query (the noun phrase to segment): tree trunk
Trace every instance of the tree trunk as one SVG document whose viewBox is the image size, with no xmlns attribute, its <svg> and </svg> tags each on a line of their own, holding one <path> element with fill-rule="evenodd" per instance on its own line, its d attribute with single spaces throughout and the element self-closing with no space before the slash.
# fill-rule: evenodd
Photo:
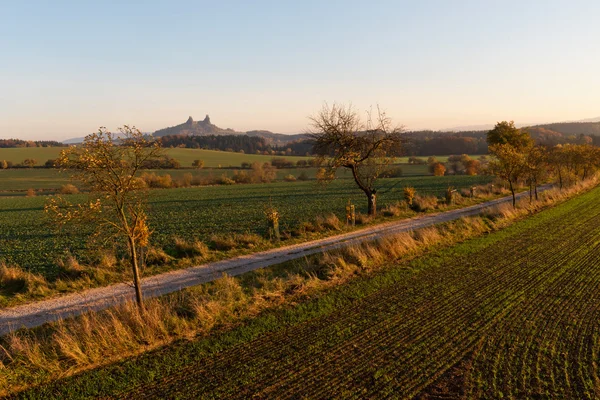
<svg viewBox="0 0 600 400">
<path fill-rule="evenodd" d="M 143 304 L 142 300 L 143 300 L 142 294 L 140 274 L 139 270 L 138 261 L 134 239 L 130 237 L 129 239 L 130 255 L 131 259 L 133 276 L 134 280 L 134 286 L 136 297 L 136 301 L 139 308 L 143 311 Z"/>
<path fill-rule="evenodd" d="M 368 198 L 368 214 L 372 216 L 376 216 L 376 192 L 374 191 L 369 191 L 365 192 Z"/>
<path fill-rule="evenodd" d="M 516 200 L 514 188 L 512 182 L 513 181 L 509 181 L 509 185 L 512 196 L 512 202 L 513 208 L 516 208 Z"/>
<path fill-rule="evenodd" d="M 559 181 L 559 187 L 562 191 L 563 186 L 562 175 L 560 167 L 556 170 L 558 171 Z"/>
<path fill-rule="evenodd" d="M 538 198 L 537 182 L 537 179 L 534 183 L 535 201 L 536 200 L 537 202 Z"/>
<path fill-rule="evenodd" d="M 533 183 L 531 180 L 529 183 L 529 202 L 532 203 L 533 199 Z"/>
</svg>

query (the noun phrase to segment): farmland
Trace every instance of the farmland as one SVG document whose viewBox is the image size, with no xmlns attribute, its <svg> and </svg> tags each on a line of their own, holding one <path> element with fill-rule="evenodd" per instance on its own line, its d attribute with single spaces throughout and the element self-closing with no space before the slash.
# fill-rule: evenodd
<svg viewBox="0 0 600 400">
<path fill-rule="evenodd" d="M 31 169 L 25 168 L 0 170 L 0 196 L 25 196 L 27 189 L 33 189 L 42 194 L 55 193 L 65 184 L 71 183 L 68 172 L 62 172 L 56 169 L 36 168 Z M 206 168 L 204 169 L 181 169 L 143 170 L 146 172 L 161 175 L 169 174 L 174 179 L 180 178 L 185 174 L 191 174 L 193 178 L 200 177 L 217 177 L 226 176 L 231 178 L 238 169 L 228 168 Z M 291 168 L 277 169 L 275 179 L 282 182 L 290 174 L 297 178 L 303 173 L 310 180 L 316 179 L 317 168 Z M 423 176 L 430 175 L 426 165 L 413 165 L 403 164 L 398 166 L 402 169 L 402 176 Z M 351 179 L 351 174 L 348 170 L 342 169 L 337 171 L 336 177 L 343 179 Z"/>
<path fill-rule="evenodd" d="M 357 279 L 302 304 L 265 313 L 239 327 L 216 336 L 185 341 L 25 393 L 26 398 L 71 398 L 79 396 L 116 396 L 130 398 L 290 398 L 301 394 L 309 398 L 380 398 L 384 397 L 419 398 L 597 398 L 600 305 L 600 208 L 597 189 L 496 232 L 408 261 L 389 266 L 379 273 Z"/>
<path fill-rule="evenodd" d="M 153 239 L 158 246 L 170 247 L 174 236 L 190 239 L 198 238 L 207 242 L 216 231 L 221 234 L 250 232 L 265 234 L 264 207 L 270 201 L 279 210 L 283 229 L 291 229 L 300 222 L 332 212 L 343 218 L 346 203 L 350 198 L 362 213 L 366 212 L 366 200 L 351 180 L 334 180 L 328 187 L 319 186 L 315 181 L 297 182 L 279 182 L 268 184 L 203 187 L 157 190 L 149 191 L 150 227 L 154 230 Z M 3 228 L 0 234 L 0 258 L 11 264 L 16 264 L 30 271 L 40 273 L 46 277 L 53 278 L 55 273 L 54 266 L 57 258 L 70 252 L 79 257 L 83 257 L 86 251 L 85 237 L 90 233 L 84 228 L 76 228 L 58 233 L 50 226 L 43 213 L 44 196 L 27 198 L 11 197 L 0 199 L 0 222 Z M 418 193 L 442 196 L 448 185 L 460 188 L 488 182 L 493 178 L 482 176 L 448 176 L 443 177 L 393 178 L 381 180 L 380 207 L 403 199 L 402 188 L 407 185 L 414 186 Z M 68 198 L 73 202 L 85 199 L 86 195 L 73 195 Z"/>
<path fill-rule="evenodd" d="M 295 163 L 300 160 L 309 160 L 313 157 L 287 156 L 249 154 L 201 149 L 173 148 L 166 148 L 164 153 L 168 156 L 174 158 L 180 162 L 182 167 L 191 167 L 194 160 L 200 159 L 204 161 L 204 166 L 209 168 L 228 167 L 240 167 L 243 162 L 268 162 L 277 157 L 286 159 Z M 0 160 L 10 161 L 14 163 L 20 163 L 27 158 L 36 159 L 39 165 L 43 164 L 50 159 L 56 159 L 63 148 L 59 147 L 31 147 L 27 148 L 0 148 Z M 408 157 L 398 157 L 395 162 L 405 164 L 408 162 Z M 442 162 L 447 162 L 447 156 L 441 156 L 436 158 Z M 419 157 L 425 160 L 428 157 Z"/>
</svg>

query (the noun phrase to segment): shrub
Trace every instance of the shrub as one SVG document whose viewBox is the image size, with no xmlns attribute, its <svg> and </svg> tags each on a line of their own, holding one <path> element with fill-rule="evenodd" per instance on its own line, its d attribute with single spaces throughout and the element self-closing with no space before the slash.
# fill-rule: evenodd
<svg viewBox="0 0 600 400">
<path fill-rule="evenodd" d="M 290 174 L 289 174 L 283 178 L 287 182 L 292 182 L 296 181 L 296 177 L 294 175 Z"/>
<path fill-rule="evenodd" d="M 71 184 L 66 184 L 61 187 L 60 192 L 62 194 L 75 194 L 79 193 L 79 191 L 77 187 Z"/>
<path fill-rule="evenodd" d="M 432 165 L 432 171 L 434 176 L 444 176 L 444 175 L 446 171 L 446 167 L 442 163 L 438 162 Z"/>
<path fill-rule="evenodd" d="M 28 197 L 32 197 L 36 196 L 36 191 L 32 188 L 31 188 L 27 190 L 26 195 Z"/>
<path fill-rule="evenodd" d="M 140 178 L 145 182 L 148 187 L 155 188 L 169 188 L 173 187 L 173 182 L 172 177 L 168 174 L 158 176 L 154 173 L 143 173 Z"/>
<path fill-rule="evenodd" d="M 410 206 L 412 206 L 414 197 L 415 197 L 416 191 L 414 187 L 405 187 L 403 190 L 404 199 L 405 199 L 407 204 Z"/>
<path fill-rule="evenodd" d="M 271 165 L 276 168 L 278 169 L 287 168 L 293 167 L 293 162 L 289 161 L 284 158 L 273 158 L 271 161 Z"/>
<path fill-rule="evenodd" d="M 204 167 L 204 161 L 198 159 L 193 161 L 192 166 L 196 168 L 201 169 Z"/>
<path fill-rule="evenodd" d="M 309 180 L 308 174 L 304 171 L 302 171 L 299 175 L 297 179 L 301 181 L 305 181 Z"/>
<path fill-rule="evenodd" d="M 251 182 L 251 178 L 249 174 L 246 171 L 236 170 L 232 178 L 236 183 L 249 183 Z"/>
<path fill-rule="evenodd" d="M 185 173 L 182 177 L 177 180 L 176 185 L 178 187 L 189 187 L 192 185 L 193 177 L 191 173 Z"/>
<path fill-rule="evenodd" d="M 217 178 L 215 183 L 222 185 L 232 185 L 236 183 L 233 179 L 230 178 L 223 174 L 220 178 Z"/>
<path fill-rule="evenodd" d="M 403 175 L 403 171 L 401 167 L 395 167 L 387 169 L 380 174 L 380 177 L 385 178 L 389 178 L 402 177 Z"/>
</svg>

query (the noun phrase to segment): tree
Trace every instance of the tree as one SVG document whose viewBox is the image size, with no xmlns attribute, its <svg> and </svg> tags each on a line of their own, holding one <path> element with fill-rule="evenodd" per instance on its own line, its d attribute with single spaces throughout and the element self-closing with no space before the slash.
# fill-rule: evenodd
<svg viewBox="0 0 600 400">
<path fill-rule="evenodd" d="M 6 160 L 2 160 L 0 163 L 0 169 L 8 169 L 8 164 Z"/>
<path fill-rule="evenodd" d="M 488 145 L 508 144 L 514 147 L 517 151 L 521 151 L 526 148 L 530 147 L 533 143 L 533 141 L 527 130 L 516 128 L 514 121 L 506 122 L 508 121 L 497 122 L 494 128 L 487 133 L 487 141 Z"/>
<path fill-rule="evenodd" d="M 434 176 L 444 176 L 446 171 L 446 168 L 443 163 L 439 162 L 435 162 L 437 163 L 432 164 L 431 169 L 432 167 L 432 172 Z"/>
<path fill-rule="evenodd" d="M 193 161 L 192 166 L 196 168 L 201 169 L 204 167 L 204 161 L 198 159 Z"/>
<path fill-rule="evenodd" d="M 537 188 L 539 183 L 547 173 L 548 154 L 545 148 L 541 146 L 536 146 L 529 149 L 524 159 L 524 172 L 529 186 L 530 202 L 532 201 L 533 195 L 535 192 L 535 199 L 538 200 L 538 195 Z"/>
<path fill-rule="evenodd" d="M 29 158 L 28 158 L 23 161 L 23 164 L 25 167 L 32 168 L 37 164 L 37 160 Z"/>
<path fill-rule="evenodd" d="M 119 129 L 121 135 L 117 142 L 115 135 L 101 127 L 98 132 L 87 136 L 81 146 L 74 146 L 62 151 L 56 163 L 61 169 L 72 173 L 72 179 L 80 182 L 90 193 L 90 198 L 87 203 L 72 206 L 63 198 L 54 198 L 46 204 L 45 211 L 53 216 L 60 225 L 73 221 L 93 223 L 97 234 L 123 239 L 126 243 L 132 270 L 137 305 L 143 309 L 141 282 L 140 278 L 138 249 L 147 246 L 150 234 L 145 208 L 144 183 L 136 176 L 146 161 L 158 158 L 162 152 L 159 143 L 147 140 L 141 132 L 134 127 L 125 126 Z"/>
<path fill-rule="evenodd" d="M 310 118 L 312 129 L 311 136 L 314 142 L 313 150 L 320 160 L 326 162 L 330 172 L 328 175 L 333 177 L 335 171 L 339 168 L 346 168 L 350 170 L 357 186 L 365 193 L 368 203 L 368 215 L 376 215 L 376 189 L 375 184 L 381 173 L 385 170 L 392 160 L 393 152 L 400 148 L 402 127 L 391 127 L 391 119 L 387 117 L 385 113 L 378 108 L 375 121 L 370 111 L 364 124 L 357 111 L 350 105 L 348 107 L 335 104 L 331 107 L 325 104 L 320 112 Z"/>
<path fill-rule="evenodd" d="M 523 153 L 519 152 L 516 148 L 509 144 L 496 144 L 490 146 L 490 152 L 496 157 L 490 161 L 489 168 L 491 172 L 500 178 L 507 181 L 512 195 L 512 204 L 514 208 L 516 206 L 515 186 L 522 177 L 525 170 L 525 157 Z"/>
</svg>

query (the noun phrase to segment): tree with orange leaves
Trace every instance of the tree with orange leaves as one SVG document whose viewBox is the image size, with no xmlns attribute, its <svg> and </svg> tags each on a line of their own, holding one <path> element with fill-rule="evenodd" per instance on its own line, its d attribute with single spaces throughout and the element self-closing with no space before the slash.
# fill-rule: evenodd
<svg viewBox="0 0 600 400">
<path fill-rule="evenodd" d="M 139 265 L 139 249 L 148 245 L 150 233 L 147 222 L 146 205 L 143 182 L 137 176 L 139 171 L 146 162 L 158 158 L 162 153 L 158 142 L 146 139 L 139 129 L 127 126 L 119 128 L 120 133 L 118 137 L 104 128 L 86 137 L 82 145 L 70 147 L 62 151 L 56 163 L 63 170 L 72 174 L 71 179 L 79 181 L 90 194 L 90 199 L 85 203 L 74 206 L 60 196 L 52 199 L 45 205 L 45 211 L 52 216 L 60 226 L 70 222 L 93 222 L 98 234 L 126 239 L 132 270 L 136 300 L 139 307 L 143 309 L 141 283 Z"/>
</svg>

